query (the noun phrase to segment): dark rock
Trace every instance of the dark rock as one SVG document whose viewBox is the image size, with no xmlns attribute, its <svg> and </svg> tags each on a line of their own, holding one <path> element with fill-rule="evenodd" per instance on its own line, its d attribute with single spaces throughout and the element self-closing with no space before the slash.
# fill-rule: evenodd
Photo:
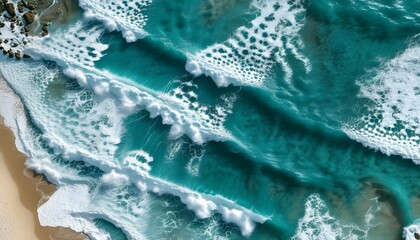
<svg viewBox="0 0 420 240">
<path fill-rule="evenodd" d="M 14 56 L 14 54 L 12 50 L 11 49 L 8 51 L 9 57 L 9 58 L 13 58 Z"/>
<path fill-rule="evenodd" d="M 9 41 L 10 40 L 6 39 L 5 38 L 4 43 L 8 43 Z"/>
<path fill-rule="evenodd" d="M 43 31 L 47 33 L 50 32 L 48 30 L 48 26 L 44 25 L 42 28 Z"/>
<path fill-rule="evenodd" d="M 5 10 L 4 3 L 2 2 L 0 2 L 0 13 L 1 13 Z"/>
<path fill-rule="evenodd" d="M 24 3 L 23 1 L 19 1 L 17 4 L 18 11 L 21 13 L 23 13 L 25 4 Z"/>
<path fill-rule="evenodd" d="M 40 34 L 44 37 L 48 35 L 48 32 L 42 32 L 42 34 Z"/>
<path fill-rule="evenodd" d="M 25 21 L 26 25 L 28 25 L 34 22 L 35 18 L 35 15 L 31 12 L 25 12 L 27 13 L 23 14 L 23 18 Z"/>
<path fill-rule="evenodd" d="M 15 43 L 11 44 L 11 47 L 17 47 L 18 45 L 18 43 Z"/>
<path fill-rule="evenodd" d="M 15 8 L 13 3 L 7 3 L 5 6 L 6 11 L 10 14 L 9 15 L 13 17 L 16 16 Z"/>
<path fill-rule="evenodd" d="M 416 239 L 420 240 L 420 234 L 418 233 L 414 233 L 414 235 L 415 239 Z"/>
<path fill-rule="evenodd" d="M 15 24 L 13 23 L 14 22 L 10 23 L 10 28 L 13 29 L 15 28 Z"/>
<path fill-rule="evenodd" d="M 31 10 L 35 10 L 36 7 L 35 4 L 31 3 L 28 3 L 27 6 L 27 8 Z"/>
<path fill-rule="evenodd" d="M 25 26 L 24 29 L 25 32 L 29 32 L 31 29 L 29 26 Z"/>
<path fill-rule="evenodd" d="M 3 22 L 0 22 L 0 28 L 3 28 L 5 25 Z"/>
<path fill-rule="evenodd" d="M 23 54 L 23 58 L 31 58 L 29 55 L 25 54 Z"/>
<path fill-rule="evenodd" d="M 17 59 L 21 59 L 21 54 L 18 50 L 15 54 L 15 56 Z"/>
</svg>

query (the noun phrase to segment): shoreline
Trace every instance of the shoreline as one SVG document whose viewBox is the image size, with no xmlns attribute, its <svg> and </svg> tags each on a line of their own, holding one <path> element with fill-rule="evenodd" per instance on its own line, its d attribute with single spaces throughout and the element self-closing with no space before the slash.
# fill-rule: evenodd
<svg viewBox="0 0 420 240">
<path fill-rule="evenodd" d="M 64 228 L 44 227 L 40 225 L 37 212 L 38 205 L 46 200 L 55 190 L 55 186 L 46 182 L 42 176 L 38 175 L 33 171 L 26 168 L 25 164 L 26 156 L 18 151 L 15 145 L 15 138 L 11 130 L 6 127 L 3 123 L 3 118 L 0 116 L 0 181 L 3 187 L 0 188 L 0 238 L 12 240 L 15 239 L 33 239 L 46 240 L 51 239 L 60 240 L 70 239 L 75 240 L 80 239 L 89 239 L 82 233 L 77 233 L 70 229 Z"/>
</svg>

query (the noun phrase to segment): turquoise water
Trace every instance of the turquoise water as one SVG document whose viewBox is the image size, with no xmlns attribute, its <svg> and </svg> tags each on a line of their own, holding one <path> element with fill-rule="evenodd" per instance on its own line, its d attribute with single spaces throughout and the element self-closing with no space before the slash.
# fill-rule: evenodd
<svg viewBox="0 0 420 240">
<path fill-rule="evenodd" d="M 117 4 L 106 1 L 97 9 L 98 1 L 82 0 L 80 13 L 89 12 L 96 20 L 85 19 L 79 14 L 69 23 L 55 26 L 50 38 L 34 39 L 27 51 L 36 58 L 17 62 L 3 58 L 0 68 L 3 77 L 21 100 L 25 110 L 16 122 L 24 151 L 29 157 L 27 164 L 58 186 L 58 190 L 46 204 L 40 207 L 41 223 L 68 227 L 87 233 L 91 239 L 407 239 L 414 239 L 414 232 L 420 232 L 420 226 L 414 222 L 420 215 L 419 179 L 420 147 L 420 39 L 420 3 L 416 1 L 311 1 L 191 0 L 123 1 Z M 56 220 L 60 214 L 62 222 Z"/>
</svg>

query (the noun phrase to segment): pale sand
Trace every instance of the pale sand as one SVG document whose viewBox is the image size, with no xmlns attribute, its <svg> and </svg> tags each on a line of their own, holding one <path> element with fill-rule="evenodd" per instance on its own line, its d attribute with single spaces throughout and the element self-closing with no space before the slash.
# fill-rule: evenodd
<svg viewBox="0 0 420 240">
<path fill-rule="evenodd" d="M 54 186 L 43 181 L 41 176 L 34 176 L 34 173 L 26 168 L 24 164 L 26 157 L 16 149 L 14 136 L 11 130 L 10 130 L 3 125 L 3 120 L 0 116 L 0 212 L 0 239 L 15 240 L 28 240 L 69 239 L 73 240 L 82 239 L 88 239 L 85 235 L 71 231 L 70 229 L 46 227 L 41 227 L 38 220 L 37 213 L 38 204 L 45 201 L 55 190 Z"/>
</svg>

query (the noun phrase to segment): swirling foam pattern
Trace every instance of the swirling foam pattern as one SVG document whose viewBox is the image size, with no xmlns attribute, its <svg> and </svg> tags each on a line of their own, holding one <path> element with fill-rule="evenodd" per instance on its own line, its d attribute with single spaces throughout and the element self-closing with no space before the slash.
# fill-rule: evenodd
<svg viewBox="0 0 420 240">
<path fill-rule="evenodd" d="M 103 22 L 108 29 L 121 31 L 125 39 L 129 42 L 133 42 L 139 39 L 144 38 L 147 34 L 143 28 L 147 20 L 147 15 L 145 15 L 145 10 L 152 2 L 152 0 L 139 0 L 135 1 L 131 0 L 116 1 L 108 0 L 80 0 L 79 4 L 85 11 L 85 16 L 91 18 L 97 19 Z"/>
<path fill-rule="evenodd" d="M 223 127 L 223 123 L 230 110 L 232 99 L 221 106 L 216 106 L 212 112 L 207 106 L 201 105 L 197 102 L 197 96 L 192 92 L 182 92 L 181 88 L 174 89 L 170 94 L 157 92 L 141 85 L 130 86 L 133 82 L 108 72 L 94 68 L 94 62 L 99 60 L 107 46 L 98 41 L 103 29 L 96 27 L 88 29 L 81 23 L 77 23 L 68 30 L 56 32 L 52 38 L 34 38 L 33 43 L 25 50 L 33 56 L 57 62 L 61 67 L 65 68 L 65 73 L 69 76 L 76 79 L 81 86 L 91 89 L 94 93 L 103 98 L 111 98 L 119 102 L 119 110 L 131 113 L 145 109 L 149 111 L 152 118 L 161 116 L 163 123 L 172 126 L 170 134 L 171 138 L 177 138 L 185 134 L 190 137 L 193 141 L 201 144 L 209 140 L 215 140 L 220 141 L 232 138 L 229 132 Z M 80 33 L 83 28 L 88 36 Z M 79 39 L 84 39 L 83 44 Z"/>
<path fill-rule="evenodd" d="M 188 54 L 188 61 L 186 65 L 187 71 L 197 76 L 203 74 L 212 78 L 218 86 L 236 85 L 261 86 L 270 75 L 272 69 L 276 64 L 280 64 L 285 74 L 285 78 L 289 81 L 292 76 L 293 72 L 291 67 L 286 60 L 287 56 L 292 55 L 303 63 L 308 72 L 311 68 L 308 59 L 299 51 L 304 47 L 299 34 L 304 22 L 305 9 L 300 1 L 296 1 L 292 3 L 284 0 L 280 1 L 270 1 L 258 0 L 253 2 L 252 7 L 258 11 L 258 16 L 248 25 L 241 27 L 235 31 L 234 36 L 225 42 L 211 46 L 206 49 L 193 54 Z"/>
<path fill-rule="evenodd" d="M 358 82 L 361 87 L 361 96 L 373 101 L 373 105 L 369 110 L 371 114 L 364 117 L 355 124 L 349 124 L 343 129 L 350 137 L 362 143 L 367 146 L 377 149 L 388 155 L 393 154 L 402 156 L 406 158 L 412 159 L 415 163 L 420 164 L 420 150 L 419 146 L 420 142 L 420 90 L 419 86 L 420 66 L 420 43 L 417 35 L 408 48 L 393 59 L 383 63 L 380 69 L 376 69 L 363 80 Z M 373 79 L 370 78 L 373 73 Z"/>
</svg>

